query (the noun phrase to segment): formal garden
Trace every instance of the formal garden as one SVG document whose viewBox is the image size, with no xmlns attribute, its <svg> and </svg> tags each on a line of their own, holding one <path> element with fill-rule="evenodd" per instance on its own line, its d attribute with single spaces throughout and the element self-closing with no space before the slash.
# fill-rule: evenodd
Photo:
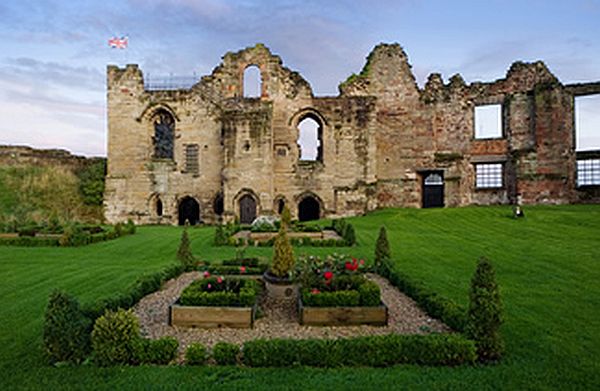
<svg viewBox="0 0 600 391">
<path fill-rule="evenodd" d="M 5 349 L 1 355 L 3 381 L 9 388 L 49 386 L 53 388 L 145 388 L 150 382 L 158 389 L 176 385 L 190 389 L 200 384 L 240 388 L 263 386 L 321 389 L 341 385 L 350 388 L 389 388 L 401 383 L 412 388 L 588 388 L 599 381 L 596 357 L 600 344 L 593 330 L 599 326 L 595 313 L 599 296 L 596 240 L 600 210 L 597 206 L 528 207 L 526 218 L 514 219 L 510 208 L 496 207 L 431 210 L 390 209 L 348 220 L 355 231 L 355 245 L 338 247 L 291 244 L 292 223 L 282 221 L 270 247 L 249 243 L 238 246 L 216 245 L 216 227 L 138 227 L 135 235 L 75 248 L 4 246 L 0 266 L 4 276 L 1 336 Z M 316 224 L 329 227 L 332 221 L 320 221 Z"/>
</svg>

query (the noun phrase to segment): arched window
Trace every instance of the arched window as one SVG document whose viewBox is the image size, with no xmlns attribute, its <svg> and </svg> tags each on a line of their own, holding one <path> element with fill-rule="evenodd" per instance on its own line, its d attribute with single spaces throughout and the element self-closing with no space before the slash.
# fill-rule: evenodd
<svg viewBox="0 0 600 391">
<path fill-rule="evenodd" d="M 174 139 L 174 129 L 175 123 L 171 114 L 164 110 L 159 110 L 153 117 L 154 135 L 153 139 L 154 147 L 154 157 L 161 159 L 173 159 Z"/>
<path fill-rule="evenodd" d="M 322 161 L 322 126 L 317 117 L 309 116 L 301 120 L 298 125 L 299 135 L 297 142 L 299 147 L 300 155 L 300 160 L 305 161 Z"/>
<path fill-rule="evenodd" d="M 156 212 L 157 216 L 161 217 L 163 214 L 163 204 L 160 198 L 157 197 L 156 202 Z"/>
<path fill-rule="evenodd" d="M 262 86 L 262 82 L 260 70 L 256 65 L 251 65 L 246 68 L 244 72 L 243 83 L 243 98 L 257 98 L 261 97 Z"/>
</svg>

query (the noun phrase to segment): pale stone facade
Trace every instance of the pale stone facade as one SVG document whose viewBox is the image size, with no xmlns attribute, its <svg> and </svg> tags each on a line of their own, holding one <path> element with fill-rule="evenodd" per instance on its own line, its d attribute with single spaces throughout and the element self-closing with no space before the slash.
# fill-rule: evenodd
<svg viewBox="0 0 600 391">
<path fill-rule="evenodd" d="M 293 216 L 304 218 L 357 215 L 382 207 L 462 206 L 472 204 L 511 204 L 520 194 L 524 203 L 562 203 L 599 200 L 599 192 L 594 188 L 576 187 L 573 106 L 573 96 L 600 92 L 600 83 L 563 86 L 542 63 L 514 63 L 504 80 L 467 85 L 458 74 L 445 84 L 437 73 L 430 76 L 423 90 L 418 87 L 403 49 L 398 44 L 376 46 L 362 71 L 341 85 L 338 97 L 314 97 L 309 84 L 297 73 L 282 66 L 282 61 L 261 44 L 235 53 L 227 53 L 219 66 L 190 89 L 156 91 L 144 89 L 143 73 L 134 65 L 108 67 L 108 173 L 106 182 L 105 213 L 109 223 L 131 219 L 139 223 L 211 222 L 240 218 L 247 221 L 256 215 L 277 214 L 283 203 L 289 206 Z M 502 135 L 492 139 L 474 138 L 474 107 L 486 104 L 502 105 Z M 319 123 L 319 156 L 315 161 L 300 161 L 298 124 L 307 117 Z M 262 83 L 259 98 L 244 98 L 243 85 L 244 70 L 249 66 L 259 66 Z M 491 174 L 490 188 L 476 183 L 478 164 L 482 171 L 498 169 L 500 173 Z"/>
</svg>

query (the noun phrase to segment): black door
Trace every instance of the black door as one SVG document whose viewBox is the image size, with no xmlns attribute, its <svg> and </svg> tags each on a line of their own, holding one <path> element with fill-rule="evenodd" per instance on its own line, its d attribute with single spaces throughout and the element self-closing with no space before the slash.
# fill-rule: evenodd
<svg viewBox="0 0 600 391">
<path fill-rule="evenodd" d="M 423 208 L 440 207 L 444 207 L 444 191 L 443 172 L 439 171 L 434 171 L 432 172 L 428 172 L 423 174 L 423 197 L 422 204 Z"/>
<path fill-rule="evenodd" d="M 239 202 L 240 208 L 240 223 L 245 224 L 251 224 L 255 220 L 256 216 L 256 202 L 252 196 L 246 194 L 241 198 Z"/>
</svg>

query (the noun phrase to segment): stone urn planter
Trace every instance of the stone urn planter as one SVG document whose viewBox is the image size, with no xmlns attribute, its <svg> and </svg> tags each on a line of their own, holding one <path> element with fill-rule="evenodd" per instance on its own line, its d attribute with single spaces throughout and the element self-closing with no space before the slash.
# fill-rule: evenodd
<svg viewBox="0 0 600 391">
<path fill-rule="evenodd" d="M 287 277 L 279 277 L 273 274 L 268 269 L 263 275 L 263 279 L 268 297 L 273 300 L 283 302 L 283 301 L 296 302 L 299 296 L 299 290 L 298 285 L 292 281 Z"/>
</svg>

